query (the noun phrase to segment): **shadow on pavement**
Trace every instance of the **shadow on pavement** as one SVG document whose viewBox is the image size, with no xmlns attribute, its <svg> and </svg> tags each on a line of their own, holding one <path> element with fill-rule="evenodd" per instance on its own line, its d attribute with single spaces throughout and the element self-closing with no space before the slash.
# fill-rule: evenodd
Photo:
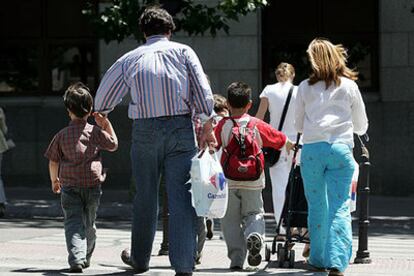
<svg viewBox="0 0 414 276">
<path fill-rule="evenodd" d="M 13 270 L 10 272 L 19 273 L 34 273 L 49 276 L 70 275 L 81 275 L 83 274 L 75 273 L 77 274 L 71 273 L 70 274 L 69 269 L 61 269 L 57 270 L 51 269 L 43 269 L 27 268 L 24 268 L 20 269 Z M 106 272 L 104 275 L 133 275 L 132 270 L 127 270 L 123 271 L 117 272 L 107 274 Z M 98 275 L 96 274 L 89 274 L 87 269 L 83 272 L 87 275 Z"/>
<path fill-rule="evenodd" d="M 300 275 L 326 275 L 326 272 L 318 272 L 310 271 L 308 266 L 302 261 L 295 262 L 294 270 L 300 269 L 305 270 L 300 272 L 296 271 L 288 272 L 275 271 L 275 270 L 271 271 L 267 271 L 268 268 L 279 268 L 277 261 L 270 261 L 266 266 L 261 269 L 255 270 L 244 269 L 242 272 L 245 273 L 250 273 L 246 275 L 283 275 L 287 276 Z M 220 268 L 208 268 L 204 269 L 197 269 L 196 272 L 199 273 L 207 273 L 213 275 L 215 274 L 220 275 L 232 275 L 236 273 L 228 269 Z M 285 267 L 280 269 L 286 269 Z"/>
<path fill-rule="evenodd" d="M 63 228 L 63 217 L 55 218 L 42 217 L 24 218 L 16 218 L 6 217 L 1 219 L 0 220 L 0 229 L 7 227 L 5 223 L 3 227 L 1 222 L 13 222 L 13 227 L 30 228 L 44 229 L 51 228 Z M 97 229 L 115 229 L 123 231 L 131 231 L 131 220 L 107 219 L 101 219 L 98 217 L 96 223 Z M 162 223 L 159 219 L 157 226 L 157 230 L 162 230 Z"/>
<path fill-rule="evenodd" d="M 51 270 L 43 269 L 25 268 L 20 269 L 12 270 L 12 272 L 19 273 L 40 273 L 43 275 L 66 275 L 66 273 L 69 273 L 69 269 L 63 269 L 57 270 L 49 269 Z"/>
<path fill-rule="evenodd" d="M 267 268 L 275 269 L 279 268 L 279 261 L 271 261 L 264 267 L 264 271 L 259 271 L 251 275 L 254 275 L 284 275 L 326 275 L 326 272 L 317 272 L 312 270 L 314 269 L 310 267 L 307 263 L 303 261 L 299 261 L 295 262 L 294 267 L 294 269 L 300 269 L 305 270 L 300 272 L 294 271 L 290 272 L 266 271 Z M 281 269 L 288 269 L 286 268 L 280 268 Z"/>
</svg>

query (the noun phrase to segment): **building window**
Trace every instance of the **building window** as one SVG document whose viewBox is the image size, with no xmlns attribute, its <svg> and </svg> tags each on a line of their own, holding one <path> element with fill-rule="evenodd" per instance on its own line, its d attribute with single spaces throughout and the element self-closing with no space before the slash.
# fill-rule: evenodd
<svg viewBox="0 0 414 276">
<path fill-rule="evenodd" d="M 85 1 L 79 0 L 23 0 L 19 1 L 5 1 L 0 12 L 0 37 L 5 38 L 0 46 L 0 96 L 5 95 L 17 96 L 22 95 L 61 95 L 68 85 L 77 81 L 81 81 L 88 85 L 92 91 L 98 86 L 98 41 L 87 19 L 82 15 L 81 11 L 84 7 Z"/>
<path fill-rule="evenodd" d="M 0 57 L 0 93 L 9 93 L 17 91 L 22 91 L 33 92 L 39 90 L 39 71 L 40 57 L 39 53 L 40 51 L 38 45 L 26 45 L 24 46 L 19 43 L 14 44 L 11 43 L 1 46 Z"/>
<path fill-rule="evenodd" d="M 289 1 L 280 1 L 274 0 L 264 9 L 262 19 L 262 69 L 264 85 L 275 82 L 274 70 L 280 62 L 285 61 L 293 64 L 296 69 L 295 83 L 299 83 L 309 75 L 310 67 L 307 60 L 306 51 L 308 44 L 316 37 L 326 37 L 335 44 L 342 44 L 348 49 L 349 57 L 349 66 L 360 72 L 358 84 L 363 92 L 372 91 L 378 92 L 378 77 L 379 73 L 378 56 L 378 1 L 372 0 L 361 1 L 357 0 L 340 1 L 324 0 L 301 1 L 297 0 Z"/>
</svg>

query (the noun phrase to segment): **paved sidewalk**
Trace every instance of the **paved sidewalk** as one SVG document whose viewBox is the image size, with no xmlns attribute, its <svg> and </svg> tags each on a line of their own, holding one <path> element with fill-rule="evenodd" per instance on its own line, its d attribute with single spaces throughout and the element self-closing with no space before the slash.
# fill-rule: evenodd
<svg viewBox="0 0 414 276">
<path fill-rule="evenodd" d="M 0 275 L 65 275 L 66 259 L 62 222 L 62 215 L 59 196 L 54 195 L 47 189 L 10 188 L 6 190 L 9 201 L 6 218 L 0 220 Z M 371 200 L 371 222 L 369 230 L 369 249 L 372 260 L 371 264 L 359 265 L 351 264 L 345 275 L 414 275 L 414 207 L 414 198 L 393 198 L 373 196 Z M 124 272 L 125 266 L 119 261 L 119 252 L 125 247 L 129 247 L 130 237 L 130 224 L 131 206 L 130 197 L 127 191 L 104 190 L 98 217 L 98 243 L 95 257 L 95 265 L 85 271 L 86 275 L 131 275 L 130 271 Z M 219 225 L 216 225 L 216 233 L 213 239 L 207 242 L 202 264 L 198 266 L 195 275 L 327 275 L 306 271 L 301 254 L 302 248 L 301 244 L 296 245 L 296 260 L 295 269 L 280 269 L 274 255 L 270 263 L 262 262 L 258 271 L 248 271 L 235 273 L 229 271 L 225 243 L 219 239 Z M 175 275 L 169 266 L 168 258 L 156 256 L 160 245 L 162 232 L 158 231 L 155 243 L 150 272 L 143 275 Z M 274 231 L 275 223 L 270 213 L 266 218 L 267 243 L 271 241 Z M 357 249 L 357 220 L 354 219 L 354 255 Z M 45 230 L 47 233 L 36 235 L 27 234 Z M 14 233 L 24 233 L 23 238 L 17 237 Z M 46 256 L 42 257 L 42 252 L 49 252 Z M 39 246 L 44 246 L 43 250 L 39 251 Z M 51 234 L 46 230 L 51 229 Z"/>
<path fill-rule="evenodd" d="M 30 220 L 24 219 L 0 220 L 0 271 L 0 275 L 24 275 L 28 276 L 47 275 L 70 275 L 67 270 L 66 252 L 62 222 L 57 220 L 35 219 Z M 372 256 L 372 264 L 359 265 L 351 264 L 345 274 L 355 276 L 370 275 L 401 275 L 405 276 L 414 275 L 414 240 L 412 235 L 397 236 L 385 235 L 383 237 L 370 237 L 370 249 Z M 90 268 L 84 270 L 84 275 L 132 275 L 131 270 L 121 262 L 119 255 L 122 249 L 130 246 L 130 222 L 116 221 L 106 221 L 98 220 L 97 244 Z M 294 269 L 279 268 L 275 257 L 273 255 L 270 263 L 262 262 L 257 270 L 246 270 L 242 272 L 232 272 L 228 270 L 229 262 L 226 256 L 226 249 L 224 241 L 220 240 L 218 230 L 212 240 L 207 240 L 201 265 L 197 266 L 194 276 L 221 275 L 283 275 L 287 276 L 304 275 L 324 275 L 328 273 L 315 273 L 305 269 L 304 260 L 300 255 L 303 246 L 299 244 L 294 246 L 298 257 Z M 154 244 L 150 266 L 150 271 L 142 275 L 171 276 L 175 273 L 171 270 L 167 256 L 157 256 L 162 238 L 162 231 L 157 231 Z M 272 237 L 267 237 L 269 243 Z M 354 248 L 357 242 L 354 238 Z"/>
</svg>

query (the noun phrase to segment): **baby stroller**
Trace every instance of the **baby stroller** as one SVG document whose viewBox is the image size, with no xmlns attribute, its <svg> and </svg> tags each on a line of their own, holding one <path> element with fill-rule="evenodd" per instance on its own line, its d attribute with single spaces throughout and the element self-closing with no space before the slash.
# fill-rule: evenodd
<svg viewBox="0 0 414 276">
<path fill-rule="evenodd" d="M 300 171 L 300 166 L 296 163 L 296 159 L 298 151 L 301 146 L 299 144 L 300 134 L 298 134 L 291 167 L 288 183 L 286 190 L 286 198 L 280 221 L 279 222 L 276 231 L 277 234 L 273 240 L 270 248 L 266 243 L 265 248 L 265 260 L 270 262 L 271 254 L 277 254 L 278 266 L 282 268 L 287 261 L 289 268 L 293 268 L 295 260 L 295 251 L 291 247 L 296 243 L 304 243 L 309 244 L 308 230 L 303 232 L 301 231 L 292 232 L 291 230 L 295 227 L 299 229 L 303 228 L 307 228 L 307 213 L 308 208 L 306 199 L 304 194 L 303 183 Z M 280 235 L 280 225 L 283 224 L 287 230 L 285 235 Z M 285 237 L 285 242 L 278 242 L 277 237 Z"/>
</svg>

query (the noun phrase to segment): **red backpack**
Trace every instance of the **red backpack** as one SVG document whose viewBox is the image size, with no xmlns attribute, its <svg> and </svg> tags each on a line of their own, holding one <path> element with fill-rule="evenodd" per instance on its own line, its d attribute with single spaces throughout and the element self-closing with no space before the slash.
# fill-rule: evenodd
<svg viewBox="0 0 414 276">
<path fill-rule="evenodd" d="M 259 179 L 264 169 L 264 156 L 260 146 L 259 145 L 255 133 L 256 124 L 253 118 L 250 119 L 245 128 L 241 128 L 237 122 L 232 118 L 229 119 L 233 122 L 232 132 L 227 146 L 223 149 L 223 153 L 221 157 L 221 164 L 226 178 L 238 181 L 251 181 Z M 245 129 L 244 133 L 241 133 L 241 129 Z"/>
</svg>

